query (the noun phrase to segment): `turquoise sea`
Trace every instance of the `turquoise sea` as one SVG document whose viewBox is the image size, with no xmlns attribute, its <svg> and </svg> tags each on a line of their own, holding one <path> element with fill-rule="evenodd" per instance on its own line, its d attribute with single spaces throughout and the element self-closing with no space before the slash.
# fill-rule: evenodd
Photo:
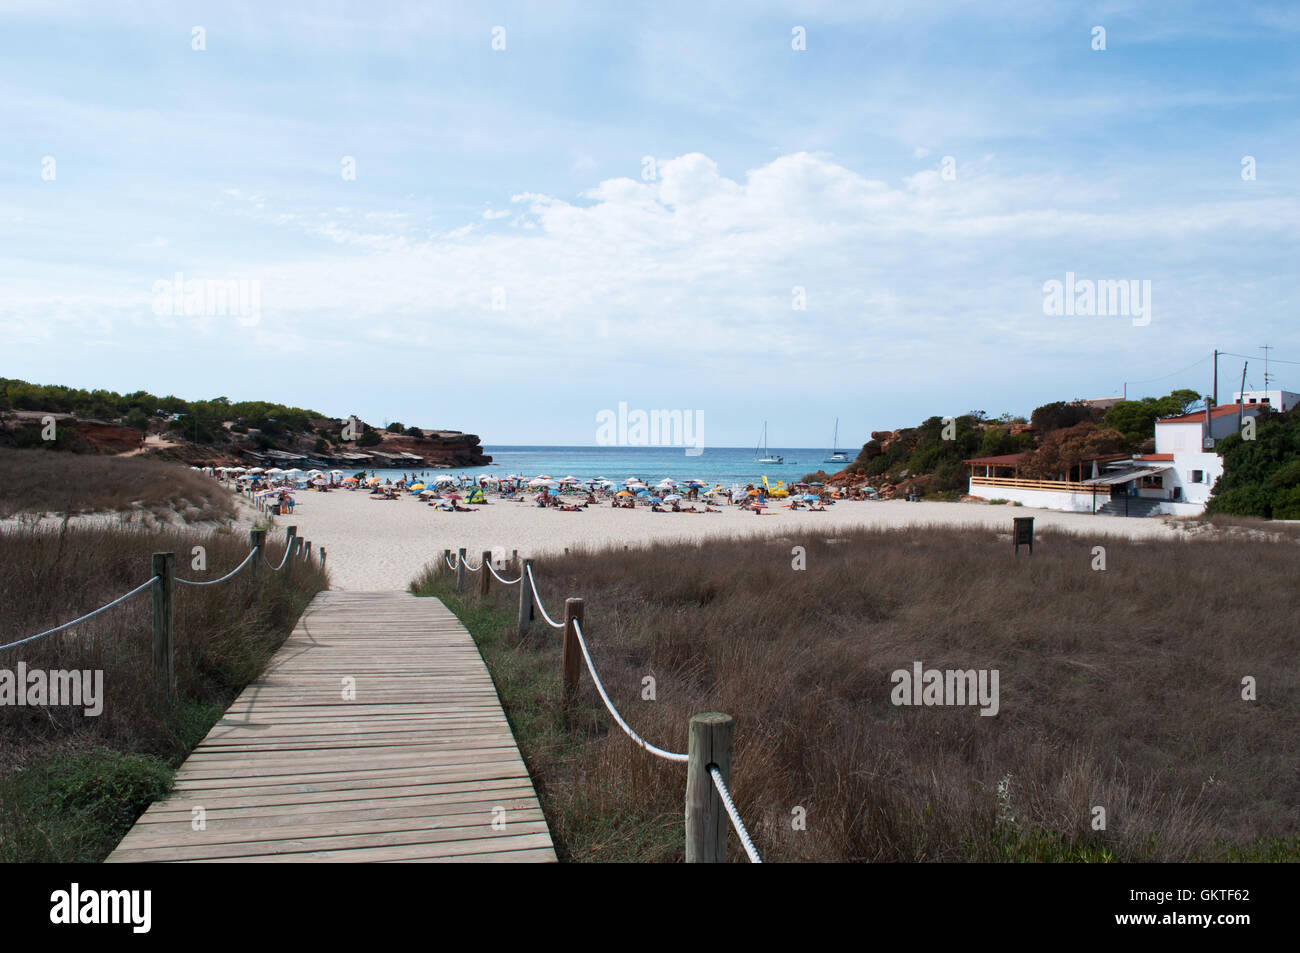
<svg viewBox="0 0 1300 953">
<path fill-rule="evenodd" d="M 700 456 L 688 457 L 682 447 L 585 447 L 485 446 L 483 451 L 494 459 L 489 466 L 423 472 L 470 476 L 521 474 L 529 478 L 544 474 L 556 479 L 571 475 L 580 479 L 604 477 L 617 482 L 635 476 L 651 485 L 667 476 L 678 481 L 694 478 L 724 485 L 758 483 L 765 474 L 772 486 L 782 479 L 788 484 L 820 469 L 830 473 L 843 469 L 843 463 L 822 463 L 830 452 L 828 448 L 769 448 L 770 453 L 784 457 L 784 464 L 757 464 L 754 448 L 706 448 Z M 381 478 L 400 478 L 404 471 L 400 469 L 378 469 L 373 472 Z M 850 462 L 857 454 L 857 447 L 845 451 Z"/>
</svg>

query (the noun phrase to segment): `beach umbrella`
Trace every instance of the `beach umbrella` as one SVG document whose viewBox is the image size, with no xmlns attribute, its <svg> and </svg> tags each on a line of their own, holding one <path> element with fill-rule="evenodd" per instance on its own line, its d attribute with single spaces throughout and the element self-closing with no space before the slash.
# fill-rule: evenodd
<svg viewBox="0 0 1300 953">
<path fill-rule="evenodd" d="M 673 494 L 663 498 L 663 502 L 678 502 L 683 498 L 679 495 Z"/>
<path fill-rule="evenodd" d="M 659 503 L 664 501 L 659 497 L 652 496 L 647 498 L 647 502 L 655 503 Z"/>
<path fill-rule="evenodd" d="M 455 478 L 449 475 L 443 474 L 434 479 L 434 484 L 439 485 L 447 484 L 456 482 Z"/>
<path fill-rule="evenodd" d="M 631 492 L 624 490 L 616 493 L 616 497 L 632 497 L 633 495 Z"/>
<path fill-rule="evenodd" d="M 249 468 L 247 472 L 252 473 L 261 473 L 265 472 L 263 468 L 259 467 L 252 467 L 254 468 Z"/>
<path fill-rule="evenodd" d="M 458 501 L 462 499 L 462 497 L 454 493 L 447 495 L 444 499 L 452 501 Z"/>
<path fill-rule="evenodd" d="M 415 483 L 408 489 L 413 492 L 417 492 L 425 489 L 425 484 L 421 483 Z"/>
</svg>

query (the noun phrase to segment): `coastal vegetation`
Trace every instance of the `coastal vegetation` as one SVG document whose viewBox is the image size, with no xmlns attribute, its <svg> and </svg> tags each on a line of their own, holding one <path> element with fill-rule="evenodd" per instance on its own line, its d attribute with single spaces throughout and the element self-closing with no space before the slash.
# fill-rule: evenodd
<svg viewBox="0 0 1300 953">
<path fill-rule="evenodd" d="M 1291 582 L 1296 542 L 1229 535 L 1207 540 L 1144 542 L 1040 532 L 1033 555 L 1015 556 L 1006 532 L 931 528 L 840 533 L 833 539 L 740 540 L 549 556 L 536 562 L 539 590 L 553 617 L 570 595 L 585 599 L 584 629 L 596 666 L 615 705 L 638 732 L 657 745 L 684 752 L 689 715 L 717 709 L 736 718 L 732 792 L 762 855 L 772 861 L 1143 861 L 1300 859 L 1292 759 L 1300 708 L 1300 667 L 1290 646 L 1300 595 Z M 538 789 L 560 857 L 572 861 L 681 860 L 684 769 L 638 749 L 609 718 L 584 669 L 580 694 L 567 710 L 560 695 L 560 635 L 538 618 L 526 638 L 516 635 L 517 588 L 494 585 L 488 598 L 456 593 L 451 575 L 429 569 L 411 588 L 444 599 L 475 635 Z M 940 669 L 999 669 L 1000 712 L 983 718 L 974 707 L 897 707 L 891 703 L 891 674 L 916 662 Z M 792 571 L 791 545 L 805 546 L 807 571 Z M 1245 676 L 1258 679 L 1258 698 L 1243 698 Z M 1095 571 L 1097 543 L 1106 545 L 1106 571 Z M 1250 574 L 1224 573 L 1224 565 L 1250 565 Z M 1105 829 L 1094 829 L 1097 806 L 1105 809 Z M 1232 636 L 1206 619 L 1230 620 Z"/>
<path fill-rule="evenodd" d="M 1207 508 L 1207 514 L 1264 517 L 1270 519 L 1300 519 L 1300 409 L 1294 408 L 1283 414 L 1265 410 L 1257 423 L 1254 439 L 1243 439 L 1242 435 L 1234 433 L 1219 441 L 1215 449 L 1223 457 L 1225 472 L 1216 483 Z"/>
<path fill-rule="evenodd" d="M 151 601 L 148 591 L 64 632 L 0 652 L 0 670 L 102 671 L 102 711 L 96 716 L 79 707 L 0 705 L 0 862 L 101 861 L 149 803 L 167 790 L 172 773 L 244 686 L 258 675 L 314 594 L 329 584 L 323 570 L 304 562 L 287 584 L 283 575 L 265 571 L 255 580 L 247 570 L 216 587 L 175 586 L 175 703 L 168 706 L 152 673 Z M 176 552 L 178 574 L 193 579 L 218 578 L 245 560 L 248 539 L 227 530 L 184 526 L 153 530 L 136 523 L 90 524 L 70 518 L 52 529 L 17 520 L 0 530 L 1 646 L 23 639 L 105 605 L 148 579 L 153 552 Z M 157 462 L 0 451 L 0 479 L 6 511 L 68 507 L 68 516 L 79 509 L 112 507 L 130 501 L 151 512 L 177 511 L 194 519 L 230 516 L 232 504 L 210 480 L 200 493 L 190 470 Z M 275 564 L 284 553 L 282 545 L 269 545 L 265 556 Z M 203 547 L 207 570 L 194 569 L 195 547 Z M 19 472 L 24 465 L 38 468 L 30 484 Z"/>
<path fill-rule="evenodd" d="M 230 493 L 208 478 L 182 465 L 147 458 L 75 457 L 32 450 L 0 450 L 0 519 L 23 513 L 74 515 L 110 511 L 122 514 L 145 511 L 160 519 L 174 518 L 185 523 L 233 520 L 236 511 Z"/>
<path fill-rule="evenodd" d="M 158 396 L 142 390 L 126 394 L 101 389 L 89 390 L 0 378 L 0 448 L 62 450 L 86 454 L 144 453 L 189 464 L 213 465 L 240 462 L 242 452 L 280 451 L 293 454 L 326 456 L 360 448 L 380 448 L 397 453 L 412 452 L 427 463 L 463 466 L 485 465 L 492 459 L 483 454 L 476 435 L 390 423 L 382 432 L 357 418 L 329 418 L 313 410 L 264 401 L 232 401 L 224 396 L 206 400 L 187 400 L 172 395 Z M 49 429 L 46 415 L 58 415 Z M 355 419 L 356 428 L 346 426 Z"/>
</svg>

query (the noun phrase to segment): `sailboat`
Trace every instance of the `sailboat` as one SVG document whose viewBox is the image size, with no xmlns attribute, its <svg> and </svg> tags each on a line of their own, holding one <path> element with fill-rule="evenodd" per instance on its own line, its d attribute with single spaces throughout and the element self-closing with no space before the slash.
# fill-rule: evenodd
<svg viewBox="0 0 1300 953">
<path fill-rule="evenodd" d="M 761 446 L 755 450 L 758 454 L 761 450 L 761 456 L 757 457 L 755 462 L 762 464 L 783 464 L 783 457 L 779 455 L 771 455 L 767 448 L 767 423 L 765 420 L 763 428 L 763 432 Z"/>
<path fill-rule="evenodd" d="M 835 422 L 835 428 L 830 455 L 821 462 L 828 463 L 849 463 L 846 452 L 837 449 L 838 439 L 838 417 Z"/>
</svg>

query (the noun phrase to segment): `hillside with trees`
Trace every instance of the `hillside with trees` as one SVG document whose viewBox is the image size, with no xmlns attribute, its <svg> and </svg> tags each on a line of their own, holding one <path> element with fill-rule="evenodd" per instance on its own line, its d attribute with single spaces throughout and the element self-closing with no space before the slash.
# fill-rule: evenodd
<svg viewBox="0 0 1300 953">
<path fill-rule="evenodd" d="M 1195 391 L 1180 388 L 1163 397 L 1120 401 L 1105 409 L 1083 401 L 1057 401 L 1035 408 L 1028 419 L 1006 413 L 991 419 L 982 411 L 972 411 L 945 423 L 945 418 L 931 417 L 915 427 L 873 433 L 851 465 L 828 479 L 838 483 L 870 478 L 877 488 L 901 488 L 953 499 L 967 490 L 968 467 L 962 462 L 969 458 L 1027 453 L 1020 466 L 1026 475 L 1053 479 L 1099 456 L 1150 452 L 1154 442 L 1155 420 L 1185 413 L 1203 400 Z"/>
<path fill-rule="evenodd" d="M 160 396 L 144 391 L 122 394 L 106 390 L 89 390 L 0 378 L 0 447 L 25 448 L 111 454 L 147 452 L 155 456 L 192 464 L 237 463 L 244 452 L 278 451 L 323 455 L 382 446 L 395 452 L 407 451 L 446 465 L 480 465 L 491 461 L 481 453 L 477 436 L 450 430 L 424 430 L 394 422 L 381 431 L 359 420 L 355 435 L 345 435 L 346 419 L 326 417 L 317 411 L 265 401 L 232 401 L 224 396 L 206 400 L 187 400 L 172 395 Z M 42 422 L 47 415 L 56 417 L 52 436 Z"/>
</svg>

